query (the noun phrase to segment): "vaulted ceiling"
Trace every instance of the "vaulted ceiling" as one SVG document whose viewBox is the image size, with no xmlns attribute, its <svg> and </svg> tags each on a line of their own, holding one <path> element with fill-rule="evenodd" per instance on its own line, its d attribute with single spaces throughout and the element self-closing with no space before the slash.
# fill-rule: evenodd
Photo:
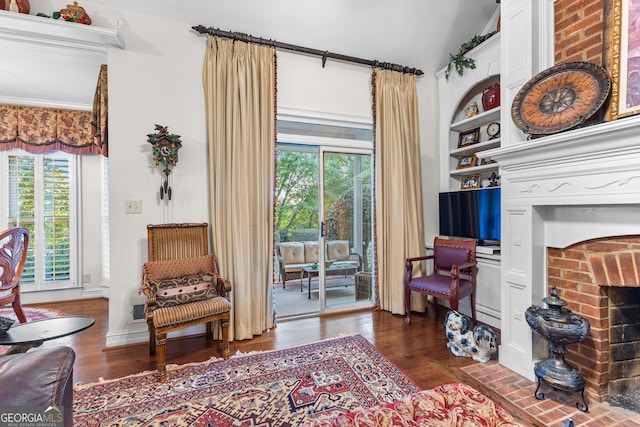
<svg viewBox="0 0 640 427">
<path fill-rule="evenodd" d="M 185 22 L 187 28 L 200 24 L 228 31 L 235 31 L 330 52 L 422 69 L 425 73 L 433 74 L 448 64 L 449 52 L 456 53 L 461 44 L 477 34 L 483 34 L 488 23 L 499 6 L 495 0 L 251 0 L 190 0 L 186 1 L 150 0 L 83 0 L 83 6 L 93 4 Z"/>
<path fill-rule="evenodd" d="M 323 51 L 421 69 L 425 74 L 434 74 L 449 63 L 449 53 L 457 52 L 461 44 L 473 37 L 495 29 L 495 22 L 489 25 L 500 6 L 493 0 L 315 0 L 173 0 L 82 0 L 81 5 L 91 12 L 93 5 L 123 10 L 125 18 L 128 12 L 154 16 L 185 23 L 185 31 L 192 31 L 191 26 L 202 25 L 232 32 L 239 32 Z M 73 61 L 46 45 L 24 45 L 21 41 L 22 26 L 44 18 L 10 20 L 15 29 L 3 28 L 12 13 L 1 12 L 0 38 L 13 42 L 0 44 L 0 55 L 7 60 L 0 67 L 5 78 L 0 80 L 0 102 L 34 105 L 62 105 L 68 108 L 86 108 L 91 105 L 98 69 L 104 58 L 94 55 L 79 61 Z"/>
</svg>

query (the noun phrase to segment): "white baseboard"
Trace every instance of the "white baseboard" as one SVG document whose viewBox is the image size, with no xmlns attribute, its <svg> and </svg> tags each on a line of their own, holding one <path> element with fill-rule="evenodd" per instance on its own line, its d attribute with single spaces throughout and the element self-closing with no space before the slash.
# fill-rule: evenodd
<svg viewBox="0 0 640 427">
<path fill-rule="evenodd" d="M 144 342 L 148 342 L 149 334 L 146 322 L 131 322 L 131 329 L 117 332 L 108 332 L 106 338 L 105 347 L 113 347 Z M 168 338 L 183 337 L 194 335 L 204 335 L 206 330 L 206 325 L 198 325 L 188 328 L 168 333 Z"/>
</svg>

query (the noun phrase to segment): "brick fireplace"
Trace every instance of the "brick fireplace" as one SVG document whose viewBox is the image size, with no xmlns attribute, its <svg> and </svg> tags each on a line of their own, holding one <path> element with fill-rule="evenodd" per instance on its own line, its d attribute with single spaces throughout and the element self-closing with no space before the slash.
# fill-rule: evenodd
<svg viewBox="0 0 640 427">
<path fill-rule="evenodd" d="M 628 347 L 625 340 L 637 330 L 637 306 L 619 307 L 619 302 L 627 302 L 631 291 L 637 292 L 640 278 L 640 232 L 640 115 L 590 126 L 527 141 L 515 141 L 484 154 L 499 162 L 502 188 L 501 293 L 501 344 L 499 352 L 500 364 L 535 382 L 534 362 L 548 357 L 547 342 L 532 332 L 524 317 L 527 308 L 533 305 L 544 306 L 542 299 L 549 294 L 550 286 L 556 286 L 560 296 L 568 302 L 567 308 L 588 319 L 591 325 L 591 332 L 585 341 L 567 347 L 567 361 L 579 369 L 586 381 L 586 398 L 600 401 L 614 389 L 638 388 L 639 362 L 625 358 L 628 353 L 637 353 L 640 346 L 637 342 Z M 631 321 L 618 325 L 617 321 L 631 316 Z M 636 293 L 632 301 L 639 302 Z"/>
<path fill-rule="evenodd" d="M 590 334 L 585 341 L 567 348 L 566 360 L 581 372 L 586 382 L 587 394 L 598 400 L 611 396 L 625 395 L 640 389 L 640 236 L 608 237 L 581 242 L 564 248 L 547 248 L 547 273 L 548 287 L 555 286 L 562 298 L 567 301 L 567 308 L 588 320 L 591 326 Z"/>
</svg>

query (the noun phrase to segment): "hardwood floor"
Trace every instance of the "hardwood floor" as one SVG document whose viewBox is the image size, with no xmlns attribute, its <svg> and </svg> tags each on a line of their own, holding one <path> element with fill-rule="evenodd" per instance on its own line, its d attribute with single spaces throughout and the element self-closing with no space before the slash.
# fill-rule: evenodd
<svg viewBox="0 0 640 427">
<path fill-rule="evenodd" d="M 471 358 L 453 356 L 446 346 L 446 339 L 443 326 L 445 310 L 440 310 L 437 320 L 432 310 L 427 314 L 414 313 L 411 324 L 404 323 L 404 316 L 394 315 L 384 311 L 365 310 L 349 313 L 282 321 L 274 328 L 251 340 L 231 342 L 231 353 L 286 348 L 337 336 L 341 334 L 357 332 L 374 344 L 380 353 L 392 362 L 421 388 L 431 388 L 444 383 L 460 381 L 467 383 L 491 397 L 526 425 L 542 425 L 496 393 L 459 369 L 464 366 L 475 363 Z M 74 367 L 74 383 L 96 382 L 99 378 L 115 378 L 155 368 L 155 359 L 149 355 L 148 342 L 112 348 L 105 348 L 105 339 L 108 327 L 108 299 L 90 299 L 55 303 L 42 305 L 62 310 L 69 314 L 93 316 L 96 321 L 93 327 L 74 335 L 45 343 L 44 345 L 70 345 L 76 353 L 76 361 Z M 167 345 L 167 364 L 177 364 L 205 361 L 213 356 L 219 356 L 218 343 L 198 337 L 171 339 Z"/>
</svg>

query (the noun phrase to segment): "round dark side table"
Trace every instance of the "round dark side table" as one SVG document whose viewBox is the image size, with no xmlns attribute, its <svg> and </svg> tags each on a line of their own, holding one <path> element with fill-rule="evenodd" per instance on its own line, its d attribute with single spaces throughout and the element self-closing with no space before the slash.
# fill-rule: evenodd
<svg viewBox="0 0 640 427">
<path fill-rule="evenodd" d="M 39 346 L 45 341 L 64 337 L 84 330 L 92 326 L 95 322 L 94 318 L 86 316 L 63 316 L 58 317 L 29 322 L 23 323 L 12 327 L 5 333 L 0 335 L 0 345 L 8 345 L 13 346 L 4 354 L 7 355 L 25 352 L 31 348 Z"/>
</svg>

